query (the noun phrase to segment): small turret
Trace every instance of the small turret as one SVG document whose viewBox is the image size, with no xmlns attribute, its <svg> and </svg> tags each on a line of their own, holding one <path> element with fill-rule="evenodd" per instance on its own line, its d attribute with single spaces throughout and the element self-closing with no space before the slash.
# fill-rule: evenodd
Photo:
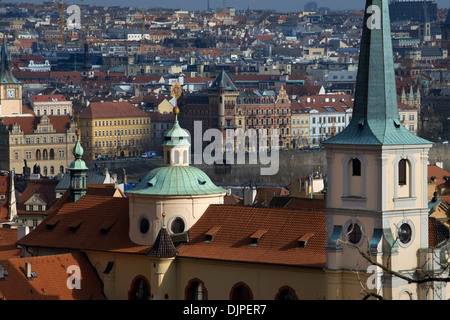
<svg viewBox="0 0 450 320">
<path fill-rule="evenodd" d="M 70 173 L 70 184 L 71 198 L 71 202 L 75 202 L 85 195 L 87 190 L 86 183 L 87 178 L 86 173 L 88 169 L 85 163 L 82 158 L 84 151 L 81 145 L 80 140 L 80 131 L 78 128 L 76 131 L 77 140 L 73 149 L 73 153 L 75 160 L 71 162 L 71 163 L 68 169 Z"/>
</svg>

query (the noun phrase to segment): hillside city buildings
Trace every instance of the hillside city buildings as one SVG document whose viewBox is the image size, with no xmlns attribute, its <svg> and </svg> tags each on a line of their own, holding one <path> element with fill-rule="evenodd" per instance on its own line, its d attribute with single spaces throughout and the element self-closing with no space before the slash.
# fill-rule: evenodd
<svg viewBox="0 0 450 320">
<path fill-rule="evenodd" d="M 80 5 L 80 29 L 68 28 L 61 14 L 68 7 L 65 3 L 21 4 L 0 4 L 2 36 L 0 88 L 0 299 L 151 300 L 306 300 L 382 299 L 441 300 L 449 298 L 448 276 L 450 229 L 450 174 L 446 159 L 430 163 L 432 148 L 447 148 L 450 137 L 449 81 L 450 75 L 449 41 L 450 13 L 429 1 L 366 0 L 364 8 L 348 11 L 330 11 L 310 1 L 303 10 L 288 12 L 226 8 L 189 11 L 175 9 Z M 222 145 L 220 151 L 285 153 L 280 163 L 291 183 L 266 186 L 261 180 L 248 182 L 237 173 L 241 195 L 220 181 L 236 167 L 225 162 L 200 168 L 195 164 L 196 136 L 211 129 L 225 139 L 231 130 L 263 134 L 278 144 L 252 145 L 245 140 Z M 323 154 L 327 165 L 301 176 L 291 166 L 299 154 Z M 372 4 L 382 9 L 380 28 L 368 28 Z M 71 277 L 80 270 L 83 278 Z M 216 173 L 213 180 L 205 169 Z M 249 165 L 238 172 L 251 171 Z"/>
</svg>

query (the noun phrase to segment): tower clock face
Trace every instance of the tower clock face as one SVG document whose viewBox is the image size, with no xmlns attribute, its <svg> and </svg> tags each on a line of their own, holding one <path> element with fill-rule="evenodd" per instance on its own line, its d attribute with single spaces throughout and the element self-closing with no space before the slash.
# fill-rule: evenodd
<svg viewBox="0 0 450 320">
<path fill-rule="evenodd" d="M 14 89 L 8 89 L 7 92 L 7 97 L 10 98 L 14 98 L 15 94 L 15 93 Z"/>
</svg>

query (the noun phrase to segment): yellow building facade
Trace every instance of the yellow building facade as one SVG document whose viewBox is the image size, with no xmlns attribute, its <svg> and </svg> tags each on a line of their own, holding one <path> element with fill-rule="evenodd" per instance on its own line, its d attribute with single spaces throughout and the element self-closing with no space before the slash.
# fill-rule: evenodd
<svg viewBox="0 0 450 320">
<path fill-rule="evenodd" d="M 146 112 L 141 110 L 128 102 L 100 102 L 96 103 L 92 103 L 81 112 L 79 116 L 79 124 L 82 136 L 82 141 L 85 152 L 86 159 L 93 160 L 102 158 L 125 157 L 136 157 L 147 151 L 150 146 L 151 132 L 151 116 Z"/>
</svg>

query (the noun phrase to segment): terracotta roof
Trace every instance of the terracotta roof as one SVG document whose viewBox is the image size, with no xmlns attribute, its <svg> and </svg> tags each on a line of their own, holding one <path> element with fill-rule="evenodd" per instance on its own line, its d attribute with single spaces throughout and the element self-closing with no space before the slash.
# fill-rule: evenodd
<svg viewBox="0 0 450 320">
<path fill-rule="evenodd" d="M 444 175 L 450 177 L 450 172 L 435 165 L 428 165 L 428 175 L 427 173 L 429 183 L 432 182 L 431 179 L 431 177 L 433 177 L 437 178 L 437 182 L 438 184 L 445 183 Z"/>
<path fill-rule="evenodd" d="M 0 260 L 8 259 L 13 258 L 18 258 L 22 255 L 22 250 L 18 248 L 16 244 L 18 236 L 18 229 L 13 229 L 2 227 L 4 228 L 0 228 Z"/>
<path fill-rule="evenodd" d="M 275 196 L 286 196 L 290 194 L 288 190 L 282 187 L 260 187 L 257 189 L 257 193 L 255 197 L 254 202 L 256 204 L 260 203 L 264 203 L 267 205 L 270 203 L 271 199 Z"/>
<path fill-rule="evenodd" d="M 189 242 L 184 244 L 178 249 L 179 257 L 258 263 L 276 264 L 318 268 L 324 268 L 326 259 L 325 252 L 326 241 L 325 212 L 318 210 L 299 210 L 245 206 L 210 205 L 198 222 L 189 231 Z M 314 234 L 303 248 L 299 245 L 298 240 L 307 233 Z M 252 245 L 251 235 L 261 236 L 256 245 Z M 212 237 L 210 233 L 214 226 L 216 231 Z"/>
<path fill-rule="evenodd" d="M 26 212 L 25 202 L 30 199 L 33 195 L 37 195 L 40 199 L 47 203 L 47 209 L 50 209 L 51 205 L 56 201 L 56 197 L 55 188 L 59 181 L 55 179 L 41 179 L 34 181 L 29 181 L 23 193 L 19 195 L 17 205 L 17 209 L 18 213 L 22 213 Z"/>
<path fill-rule="evenodd" d="M 9 196 L 10 182 L 9 176 L 0 176 L 0 195 L 4 195 L 5 199 L 1 201 L 0 202 L 0 222 L 5 222 L 10 220 L 6 218 L 9 216 L 8 215 L 9 203 L 8 205 L 9 200 Z"/>
<path fill-rule="evenodd" d="M 32 134 L 36 128 L 40 121 L 43 116 L 40 117 L 36 116 L 24 116 L 20 117 L 6 117 L 2 118 L 3 123 L 7 126 L 11 126 L 17 123 L 25 134 Z M 67 129 L 72 121 L 68 115 L 60 115 L 58 116 L 47 116 L 52 124 L 54 129 L 59 133 L 65 133 Z"/>
<path fill-rule="evenodd" d="M 128 198 L 109 197 L 89 195 L 85 195 L 81 199 L 74 203 L 70 202 L 64 204 L 60 209 L 49 216 L 31 232 L 26 236 L 19 240 L 18 244 L 36 247 L 62 248 L 66 249 L 89 250 L 142 254 L 146 254 L 150 250 L 150 246 L 143 246 L 137 245 L 130 240 L 128 233 L 129 229 Z M 81 223 L 76 230 L 69 230 L 75 223 Z M 108 224 L 108 228 L 103 227 Z"/>
<path fill-rule="evenodd" d="M 224 204 L 230 204 L 228 205 L 235 204 L 239 204 L 243 203 L 243 198 L 234 194 L 231 193 L 224 196 Z"/>
<path fill-rule="evenodd" d="M 160 75 L 138 75 L 133 79 L 132 83 L 145 83 L 156 82 L 160 82 L 162 78 L 162 76 Z"/>
<path fill-rule="evenodd" d="M 80 118 L 87 119 L 105 118 L 124 117 L 149 117 L 148 113 L 147 113 L 136 107 L 132 103 L 125 101 L 120 102 L 93 102 L 89 104 L 89 106 L 83 109 L 80 114 Z"/>
<path fill-rule="evenodd" d="M 8 273 L 0 283 L 0 300 L 102 300 L 106 299 L 103 293 L 103 285 L 94 269 L 85 255 L 81 253 L 71 253 L 69 254 L 64 254 L 4 260 L 0 261 L 0 264 Z M 69 266 L 78 266 L 82 275 L 79 289 L 72 289 L 67 286 L 67 282 L 69 278 Z M 25 271 L 26 263 L 30 263 L 33 275 L 29 280 L 26 276 Z"/>
<path fill-rule="evenodd" d="M 62 95 L 32 95 L 31 97 L 33 102 L 50 102 L 55 101 L 59 102 L 63 101 L 67 101 L 65 97 Z"/>
</svg>

